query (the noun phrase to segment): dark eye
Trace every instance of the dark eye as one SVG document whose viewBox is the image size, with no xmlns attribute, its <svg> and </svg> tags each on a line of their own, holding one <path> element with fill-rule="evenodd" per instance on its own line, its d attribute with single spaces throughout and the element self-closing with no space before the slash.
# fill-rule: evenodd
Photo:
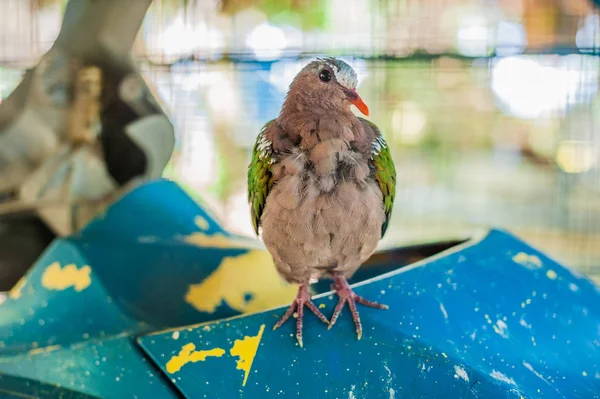
<svg viewBox="0 0 600 399">
<path fill-rule="evenodd" d="M 326 69 L 325 69 L 321 71 L 319 75 L 320 80 L 324 82 L 329 82 L 331 79 L 331 72 Z"/>
</svg>

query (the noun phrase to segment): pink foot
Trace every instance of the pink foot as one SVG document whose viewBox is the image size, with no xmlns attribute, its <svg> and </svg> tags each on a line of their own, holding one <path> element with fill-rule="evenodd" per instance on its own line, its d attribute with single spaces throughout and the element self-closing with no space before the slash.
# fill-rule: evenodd
<svg viewBox="0 0 600 399">
<path fill-rule="evenodd" d="M 377 303 L 365 299 L 353 292 L 345 278 L 341 275 L 335 275 L 332 287 L 340 298 L 338 303 L 331 318 L 328 329 L 332 327 L 341 313 L 343 306 L 347 302 L 351 312 L 352 317 L 356 326 L 356 331 L 358 335 L 358 339 L 360 340 L 362 336 L 362 327 L 358 311 L 357 312 L 356 303 L 358 303 L 373 308 L 385 310 L 389 308 L 387 305 Z"/>
<path fill-rule="evenodd" d="M 305 282 L 300 286 L 296 297 L 286 312 L 275 325 L 272 330 L 275 330 L 285 323 L 295 311 L 297 311 L 296 332 L 296 337 L 301 348 L 303 345 L 302 336 L 303 316 L 304 306 L 311 310 L 320 320 L 327 324 L 330 322 L 327 319 L 312 302 L 310 294 L 308 290 L 308 282 Z"/>
</svg>

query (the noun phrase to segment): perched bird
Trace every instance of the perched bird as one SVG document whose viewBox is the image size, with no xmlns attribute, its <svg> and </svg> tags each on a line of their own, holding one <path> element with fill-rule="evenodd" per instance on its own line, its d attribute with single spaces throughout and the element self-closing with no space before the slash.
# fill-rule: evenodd
<svg viewBox="0 0 600 399">
<path fill-rule="evenodd" d="M 378 128 L 372 123 L 353 114 L 351 104 L 368 117 L 368 108 L 356 91 L 357 75 L 347 63 L 335 58 L 313 60 L 300 71 L 291 84 L 279 116 L 265 125 L 257 137 L 248 171 L 248 197 L 253 225 L 257 235 L 261 229 L 263 242 L 273 258 L 279 273 L 287 282 L 301 284 L 296 298 L 287 311 L 274 327 L 279 328 L 296 310 L 297 314 L 296 336 L 301 347 L 304 305 L 331 328 L 340 314 L 345 302 L 349 306 L 359 339 L 363 334 L 356 303 L 385 310 L 387 306 L 366 300 L 353 292 L 347 281 L 374 251 L 379 240 L 385 233 L 391 216 L 395 193 L 396 171 L 387 144 Z M 329 322 L 311 301 L 308 285 L 323 277 L 333 279 L 332 287 L 340 298 Z"/>
</svg>

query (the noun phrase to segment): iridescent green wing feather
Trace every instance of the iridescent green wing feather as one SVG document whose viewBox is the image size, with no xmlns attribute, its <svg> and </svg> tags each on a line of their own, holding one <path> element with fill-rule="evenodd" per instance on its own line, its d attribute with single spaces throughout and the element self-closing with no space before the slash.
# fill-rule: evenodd
<svg viewBox="0 0 600 399">
<path fill-rule="evenodd" d="M 375 170 L 375 177 L 378 183 L 382 193 L 386 218 L 382 226 L 381 237 L 383 237 L 388 227 L 392 212 L 396 190 L 396 172 L 394 163 L 388 145 L 383 137 L 379 133 L 373 142 L 371 157 L 372 164 Z"/>
<path fill-rule="evenodd" d="M 273 159 L 273 153 L 272 144 L 266 136 L 266 130 L 273 121 L 269 121 L 263 128 L 258 136 L 252 152 L 252 159 L 248 169 L 248 199 L 251 210 L 251 218 L 255 232 L 258 236 L 260 221 L 270 189 L 273 183 L 272 165 Z"/>
</svg>

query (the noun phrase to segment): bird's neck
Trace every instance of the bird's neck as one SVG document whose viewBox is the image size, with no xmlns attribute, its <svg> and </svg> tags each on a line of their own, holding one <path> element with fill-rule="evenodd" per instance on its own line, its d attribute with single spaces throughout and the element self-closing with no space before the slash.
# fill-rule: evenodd
<svg viewBox="0 0 600 399">
<path fill-rule="evenodd" d="M 277 119 L 279 125 L 287 135 L 295 141 L 300 143 L 302 147 L 310 147 L 314 145 L 318 142 L 330 138 L 340 138 L 349 132 L 356 132 L 361 129 L 359 119 L 351 112 L 350 107 L 337 107 L 317 99 L 304 97 L 300 94 L 289 93 L 282 107 L 280 114 Z"/>
</svg>

